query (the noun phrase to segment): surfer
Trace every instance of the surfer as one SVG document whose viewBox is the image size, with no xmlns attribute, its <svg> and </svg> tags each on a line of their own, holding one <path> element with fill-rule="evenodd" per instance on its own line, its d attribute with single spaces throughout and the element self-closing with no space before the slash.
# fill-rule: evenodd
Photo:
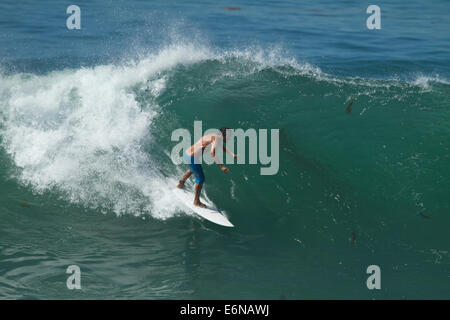
<svg viewBox="0 0 450 320">
<path fill-rule="evenodd" d="M 211 145 L 211 155 L 215 162 L 224 173 L 229 173 L 229 169 L 219 162 L 216 156 L 216 147 L 222 145 L 223 147 L 223 151 L 228 153 L 237 159 L 237 155 L 227 149 L 223 146 L 223 142 L 228 140 L 231 134 L 230 129 L 226 127 L 222 127 L 220 130 L 221 134 L 209 134 L 202 137 L 193 145 L 186 150 L 184 157 L 189 165 L 190 169 L 187 170 L 177 185 L 178 188 L 183 188 L 186 180 L 194 173 L 195 177 L 195 188 L 194 205 L 203 208 L 206 206 L 200 201 L 200 195 L 203 183 L 205 179 L 201 163 L 201 157 L 206 147 Z"/>
</svg>

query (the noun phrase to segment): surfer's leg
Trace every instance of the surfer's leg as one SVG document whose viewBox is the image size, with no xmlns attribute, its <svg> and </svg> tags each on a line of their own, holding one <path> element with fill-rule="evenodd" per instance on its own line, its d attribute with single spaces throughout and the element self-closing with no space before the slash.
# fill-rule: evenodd
<svg viewBox="0 0 450 320">
<path fill-rule="evenodd" d="M 202 208 L 206 206 L 200 201 L 200 195 L 203 183 L 205 180 L 204 174 L 202 169 L 202 165 L 198 163 L 195 163 L 194 158 L 189 156 L 185 153 L 185 159 L 189 162 L 190 172 L 188 176 L 188 172 L 186 172 L 185 176 L 187 175 L 186 180 L 192 173 L 196 176 L 195 183 L 195 190 L 194 205 Z"/>
<path fill-rule="evenodd" d="M 199 207 L 204 208 L 205 206 L 200 200 L 200 195 L 203 183 L 196 183 L 195 186 L 195 190 L 194 205 Z"/>
<path fill-rule="evenodd" d="M 191 171 L 193 170 L 188 169 L 185 173 L 177 186 L 179 188 L 183 188 L 184 186 L 185 181 L 190 177 L 193 172 Z"/>
</svg>

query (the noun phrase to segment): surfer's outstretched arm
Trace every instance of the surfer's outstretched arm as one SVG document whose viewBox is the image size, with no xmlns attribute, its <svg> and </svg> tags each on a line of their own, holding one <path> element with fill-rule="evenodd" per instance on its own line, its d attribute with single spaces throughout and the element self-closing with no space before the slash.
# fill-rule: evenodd
<svg viewBox="0 0 450 320">
<path fill-rule="evenodd" d="M 223 172 L 225 173 L 229 173 L 229 169 L 222 164 L 217 163 L 219 164 L 218 165 Z"/>
<path fill-rule="evenodd" d="M 223 147 L 223 151 L 229 154 L 235 158 L 237 158 L 237 154 L 235 154 L 227 149 L 224 145 Z"/>
<path fill-rule="evenodd" d="M 222 164 L 216 157 L 216 152 L 215 154 L 217 143 L 217 137 L 212 143 L 211 151 L 211 155 L 216 164 L 217 164 L 224 173 L 229 173 L 229 169 Z"/>
</svg>

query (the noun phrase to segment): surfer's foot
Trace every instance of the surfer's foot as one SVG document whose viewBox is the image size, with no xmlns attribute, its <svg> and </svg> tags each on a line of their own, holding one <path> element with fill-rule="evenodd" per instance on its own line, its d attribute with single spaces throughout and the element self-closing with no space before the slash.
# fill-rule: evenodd
<svg viewBox="0 0 450 320">
<path fill-rule="evenodd" d="M 185 185 L 185 181 L 181 180 L 180 180 L 177 186 L 177 188 L 183 189 Z"/>
<path fill-rule="evenodd" d="M 194 202 L 194 205 L 200 207 L 201 208 L 205 208 L 206 206 L 206 205 L 199 201 L 198 202 Z"/>
</svg>

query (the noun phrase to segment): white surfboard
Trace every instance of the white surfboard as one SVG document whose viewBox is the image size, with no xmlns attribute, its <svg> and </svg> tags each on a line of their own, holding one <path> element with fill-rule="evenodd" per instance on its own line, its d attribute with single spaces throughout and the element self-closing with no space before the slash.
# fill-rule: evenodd
<svg viewBox="0 0 450 320">
<path fill-rule="evenodd" d="M 205 208 L 201 208 L 193 205 L 194 194 L 188 190 L 184 189 L 175 188 L 174 193 L 178 199 L 184 203 L 184 204 L 198 215 L 216 224 L 228 227 L 234 227 L 234 225 L 213 205 L 201 198 L 201 202 L 207 206 Z"/>
</svg>

